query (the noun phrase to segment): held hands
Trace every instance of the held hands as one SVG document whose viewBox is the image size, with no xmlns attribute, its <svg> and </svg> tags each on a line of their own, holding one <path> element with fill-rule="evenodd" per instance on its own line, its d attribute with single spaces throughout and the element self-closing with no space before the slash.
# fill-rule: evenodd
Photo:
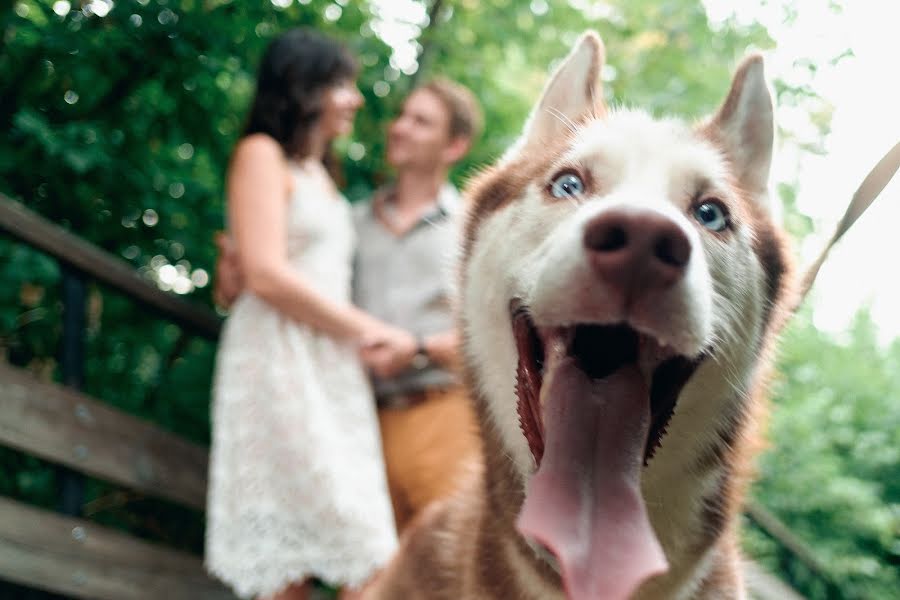
<svg viewBox="0 0 900 600">
<path fill-rule="evenodd" d="M 365 335 L 361 341 L 360 350 L 360 357 L 368 369 L 377 377 L 388 378 L 395 376 L 410 368 L 419 348 L 417 339 L 410 333 L 404 330 L 387 325 L 381 325 Z"/>
<path fill-rule="evenodd" d="M 360 340 L 359 353 L 363 362 L 370 372 L 376 376 L 386 378 L 395 376 L 410 368 L 419 349 L 418 340 L 410 333 L 404 330 L 381 322 L 367 316 L 363 319 L 366 324 Z M 239 253 L 235 242 L 227 233 L 219 232 L 215 238 L 218 254 L 215 270 L 213 299 L 222 308 L 229 308 L 244 289 L 245 285 L 244 274 L 241 269 Z"/>
</svg>

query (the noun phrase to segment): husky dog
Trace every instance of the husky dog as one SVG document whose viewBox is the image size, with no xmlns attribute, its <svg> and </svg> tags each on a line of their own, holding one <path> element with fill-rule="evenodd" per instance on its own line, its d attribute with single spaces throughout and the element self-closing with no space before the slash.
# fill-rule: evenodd
<svg viewBox="0 0 900 600">
<path fill-rule="evenodd" d="M 375 598 L 471 600 L 528 599 L 612 600 L 744 597 L 735 528 L 754 447 L 772 340 L 794 298 L 793 269 L 767 193 L 773 142 L 773 110 L 760 56 L 749 57 L 740 65 L 724 103 L 713 117 L 695 126 L 633 110 L 607 110 L 596 84 L 605 53 L 597 34 L 586 32 L 551 78 L 517 142 L 498 163 L 468 186 L 469 207 L 459 265 L 461 322 L 468 381 L 479 412 L 484 464 L 456 497 L 428 512 L 370 591 Z"/>
</svg>

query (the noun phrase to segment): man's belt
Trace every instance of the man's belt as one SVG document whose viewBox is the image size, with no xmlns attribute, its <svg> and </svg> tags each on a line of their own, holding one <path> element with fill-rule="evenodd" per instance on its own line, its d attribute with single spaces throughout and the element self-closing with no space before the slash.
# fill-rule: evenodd
<svg viewBox="0 0 900 600">
<path fill-rule="evenodd" d="M 458 388 L 458 385 L 449 385 L 445 386 L 434 386 L 412 391 L 402 392 L 391 394 L 380 394 L 376 395 L 376 401 L 378 408 L 395 409 L 406 409 L 414 407 L 427 401 L 438 397 Z"/>
</svg>

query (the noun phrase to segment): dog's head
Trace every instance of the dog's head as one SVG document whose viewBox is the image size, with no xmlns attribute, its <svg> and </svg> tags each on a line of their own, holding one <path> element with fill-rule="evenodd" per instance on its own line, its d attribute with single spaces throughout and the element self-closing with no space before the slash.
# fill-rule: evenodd
<svg viewBox="0 0 900 600">
<path fill-rule="evenodd" d="M 673 469 L 710 444 L 744 399 L 784 285 L 785 253 L 771 218 L 767 189 L 773 141 L 772 104 L 759 56 L 748 59 L 740 67 L 719 113 L 697 127 L 631 110 L 608 111 L 596 86 L 605 51 L 597 35 L 587 32 L 555 72 L 527 122 L 522 137 L 497 164 L 471 183 L 461 270 L 462 313 L 466 361 L 489 422 L 520 475 L 526 496 L 517 525 L 525 537 L 552 552 L 571 598 L 627 598 L 644 579 L 666 569 L 666 558 L 648 519 L 640 484 L 660 468 Z"/>
</svg>

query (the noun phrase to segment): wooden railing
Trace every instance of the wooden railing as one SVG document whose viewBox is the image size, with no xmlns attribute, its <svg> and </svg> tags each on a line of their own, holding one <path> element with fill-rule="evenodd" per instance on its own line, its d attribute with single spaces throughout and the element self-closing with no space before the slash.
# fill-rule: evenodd
<svg viewBox="0 0 900 600">
<path fill-rule="evenodd" d="M 67 479 L 60 504 L 64 515 L 34 508 L 13 500 L 0 498 L 0 579 L 78 598 L 108 600 L 163 598 L 172 600 L 232 598 L 229 592 L 205 576 L 199 557 L 154 545 L 78 518 L 81 504 L 79 474 L 85 474 L 190 507 L 203 509 L 205 503 L 207 450 L 81 393 L 83 360 L 84 290 L 86 278 L 108 285 L 191 333 L 216 341 L 222 322 L 212 311 L 162 291 L 138 275 L 130 265 L 39 216 L 0 193 L 0 229 L 15 238 L 54 257 L 63 266 L 64 312 L 61 370 L 64 385 L 42 381 L 22 369 L 0 363 L 0 443 L 63 466 Z M 812 552 L 790 534 L 786 527 L 764 509 L 750 506 L 749 515 L 759 527 L 812 568 L 821 569 Z M 793 600 L 801 598 L 794 590 L 749 561 L 744 572 L 752 597 L 761 600 Z"/>
<path fill-rule="evenodd" d="M 85 293 L 87 280 L 103 283 L 192 334 L 216 340 L 222 323 L 212 311 L 163 292 L 139 276 L 128 263 L 111 255 L 0 195 L 0 230 L 56 259 L 62 267 L 63 329 L 60 352 L 61 385 L 40 380 L 24 370 L 0 363 L 0 444 L 60 464 L 61 488 L 58 514 L 0 497 L 0 579 L 76 598 L 107 600 L 153 599 L 233 599 L 231 593 L 204 573 L 200 557 L 143 541 L 80 518 L 85 475 L 196 509 L 205 507 L 208 450 L 82 393 Z"/>
</svg>

